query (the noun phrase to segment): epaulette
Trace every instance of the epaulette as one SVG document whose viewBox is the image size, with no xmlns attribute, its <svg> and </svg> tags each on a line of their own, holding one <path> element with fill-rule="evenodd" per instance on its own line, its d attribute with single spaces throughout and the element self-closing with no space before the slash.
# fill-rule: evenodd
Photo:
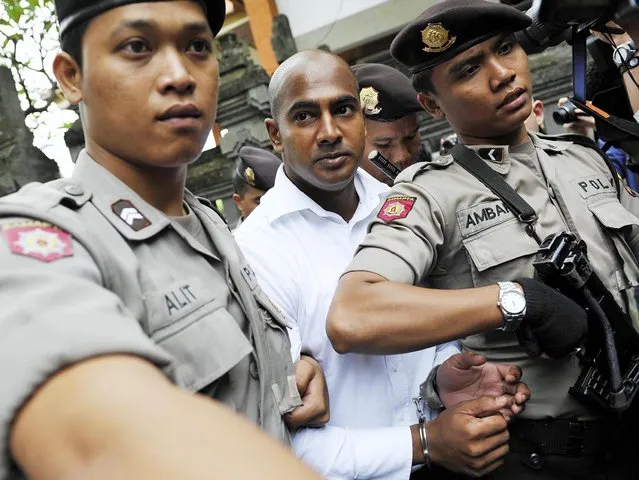
<svg viewBox="0 0 639 480">
<path fill-rule="evenodd" d="M 448 168 L 453 162 L 452 156 L 448 155 L 444 155 L 435 157 L 428 161 L 416 163 L 406 168 L 399 174 L 395 180 L 395 183 L 400 182 L 412 182 L 417 176 L 430 170 L 441 169 Z"/>
<path fill-rule="evenodd" d="M 555 140 L 568 141 L 587 148 L 594 149 L 600 156 L 610 171 L 614 180 L 617 194 L 619 198 L 621 192 L 620 177 L 616 169 L 606 154 L 593 139 L 584 135 L 574 134 L 569 133 L 554 135 L 538 134 L 536 135 L 540 138 L 551 141 Z"/>
</svg>

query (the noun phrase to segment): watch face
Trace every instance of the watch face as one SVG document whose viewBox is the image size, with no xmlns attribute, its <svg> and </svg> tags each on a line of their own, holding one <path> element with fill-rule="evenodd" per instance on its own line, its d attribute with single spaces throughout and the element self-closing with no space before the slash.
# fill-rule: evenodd
<svg viewBox="0 0 639 480">
<path fill-rule="evenodd" d="M 525 308 L 526 304 L 524 296 L 520 292 L 514 291 L 510 291 L 504 293 L 501 298 L 501 305 L 508 313 L 513 314 L 518 314 L 522 312 Z"/>
</svg>

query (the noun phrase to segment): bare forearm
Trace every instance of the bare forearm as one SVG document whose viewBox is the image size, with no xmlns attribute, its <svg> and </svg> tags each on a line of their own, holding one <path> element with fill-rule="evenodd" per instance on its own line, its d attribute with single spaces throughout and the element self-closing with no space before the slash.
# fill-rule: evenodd
<svg viewBox="0 0 639 480">
<path fill-rule="evenodd" d="M 276 479 L 317 478 L 281 447 L 232 412 L 210 399 L 182 392 L 172 385 L 151 365 L 141 360 L 127 357 L 105 357 L 83 363 L 57 375 L 41 388 L 19 415 L 12 431 L 11 446 L 12 453 L 29 478 L 39 480 L 79 478 L 95 480 L 111 478 L 126 479 L 152 478 L 159 480 L 180 478 L 207 479 L 214 473 L 216 477 L 233 479 L 256 478 Z M 245 462 L 246 445 L 251 445 L 251 462 Z"/>
<path fill-rule="evenodd" d="M 630 75 L 632 75 L 639 84 L 639 70 L 634 69 L 628 71 L 623 74 L 623 78 L 629 101 L 633 112 L 639 111 L 639 88 L 634 82 Z"/>
<path fill-rule="evenodd" d="M 480 288 L 457 290 L 442 290 L 428 289 L 387 281 L 376 275 L 364 272 L 351 272 L 341 279 L 328 316 L 327 331 L 335 349 L 342 353 L 351 352 L 381 354 L 396 354 L 426 348 L 480 332 L 493 330 L 503 324 L 503 317 L 497 305 L 498 289 L 497 285 Z"/>
</svg>

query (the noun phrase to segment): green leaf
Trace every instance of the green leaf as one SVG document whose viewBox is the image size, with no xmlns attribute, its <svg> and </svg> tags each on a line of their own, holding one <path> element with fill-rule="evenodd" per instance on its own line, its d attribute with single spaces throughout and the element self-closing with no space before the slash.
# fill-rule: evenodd
<svg viewBox="0 0 639 480">
<path fill-rule="evenodd" d="M 24 11 L 22 7 L 18 4 L 16 3 L 6 3 L 6 9 L 10 19 L 17 23 L 18 23 Z"/>
</svg>

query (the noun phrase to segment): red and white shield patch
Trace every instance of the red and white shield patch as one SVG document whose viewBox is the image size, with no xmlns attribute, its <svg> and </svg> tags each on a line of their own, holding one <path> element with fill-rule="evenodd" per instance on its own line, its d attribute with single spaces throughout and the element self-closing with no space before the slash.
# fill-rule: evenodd
<svg viewBox="0 0 639 480">
<path fill-rule="evenodd" d="M 3 227 L 3 233 L 9 245 L 10 251 L 15 254 L 31 257 L 45 262 L 49 262 L 73 255 L 73 247 L 72 238 L 70 234 L 51 225 L 41 222 L 22 222 L 20 223 L 10 224 Z"/>
<path fill-rule="evenodd" d="M 392 196 L 387 198 L 380 210 L 377 217 L 384 221 L 388 222 L 399 219 L 405 218 L 409 213 L 413 207 L 417 197 L 397 196 Z"/>
</svg>

